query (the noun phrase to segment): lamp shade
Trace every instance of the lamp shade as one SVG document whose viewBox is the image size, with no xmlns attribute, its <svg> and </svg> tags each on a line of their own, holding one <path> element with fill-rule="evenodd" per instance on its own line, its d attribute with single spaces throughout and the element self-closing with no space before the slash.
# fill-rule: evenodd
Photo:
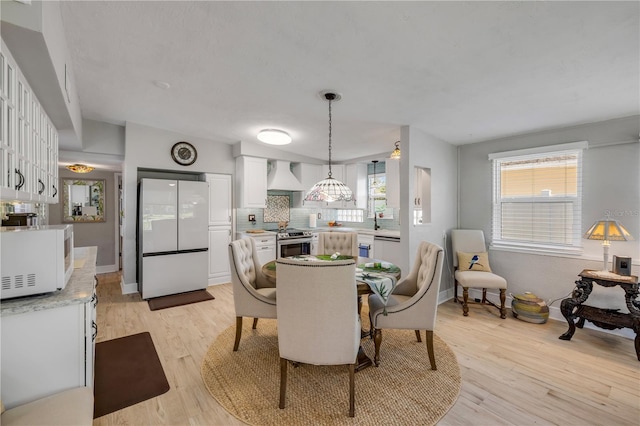
<svg viewBox="0 0 640 426">
<path fill-rule="evenodd" d="M 583 238 L 591 240 L 616 241 L 625 241 L 634 240 L 631 235 L 618 221 L 614 220 L 605 219 L 596 221 L 584 235 Z"/>
<path fill-rule="evenodd" d="M 390 160 L 391 159 L 399 160 L 401 157 L 401 151 L 399 146 L 400 142 L 401 141 L 396 141 L 395 144 L 395 148 L 392 152 L 390 156 Z"/>
<path fill-rule="evenodd" d="M 352 201 L 354 200 L 352 191 L 343 182 L 331 177 L 327 177 L 327 178 L 315 184 L 306 195 L 305 201 L 319 201 L 323 202 L 346 201 Z"/>
</svg>

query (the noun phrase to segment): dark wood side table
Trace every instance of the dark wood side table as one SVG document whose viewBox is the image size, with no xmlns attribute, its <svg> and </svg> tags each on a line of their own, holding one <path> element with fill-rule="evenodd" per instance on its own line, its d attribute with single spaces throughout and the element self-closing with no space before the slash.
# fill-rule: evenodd
<svg viewBox="0 0 640 426">
<path fill-rule="evenodd" d="M 630 328 L 636 333 L 635 342 L 635 348 L 637 357 L 640 362 L 640 308 L 638 276 L 625 276 L 613 274 L 604 274 L 594 270 L 584 270 L 579 274 L 580 279 L 575 281 L 576 287 L 571 297 L 562 300 L 560 308 L 562 313 L 569 325 L 569 330 L 563 334 L 559 338 L 563 340 L 571 340 L 576 328 L 582 328 L 586 319 L 601 328 L 610 330 L 621 328 Z M 620 286 L 625 292 L 625 303 L 630 313 L 623 313 L 616 309 L 604 309 L 583 304 L 587 300 L 593 289 L 593 283 L 606 287 Z"/>
</svg>

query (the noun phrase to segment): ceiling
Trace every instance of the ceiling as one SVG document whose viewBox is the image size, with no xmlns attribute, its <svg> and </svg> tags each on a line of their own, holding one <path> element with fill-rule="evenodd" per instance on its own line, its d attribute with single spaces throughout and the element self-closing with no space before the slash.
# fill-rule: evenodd
<svg viewBox="0 0 640 426">
<path fill-rule="evenodd" d="M 245 141 L 259 143 L 255 135 L 263 128 L 285 129 L 294 140 L 282 150 L 323 160 L 328 154 L 328 103 L 317 94 L 329 88 L 343 95 L 333 106 L 333 160 L 340 161 L 391 151 L 403 125 L 414 126 L 438 139 L 454 144 L 466 144 L 513 135 L 640 114 L 640 6 L 638 2 L 339 2 L 67 1 L 61 7 L 83 117 L 120 125 L 129 121 L 226 143 Z M 157 88 L 153 81 L 169 82 L 170 89 Z"/>
</svg>

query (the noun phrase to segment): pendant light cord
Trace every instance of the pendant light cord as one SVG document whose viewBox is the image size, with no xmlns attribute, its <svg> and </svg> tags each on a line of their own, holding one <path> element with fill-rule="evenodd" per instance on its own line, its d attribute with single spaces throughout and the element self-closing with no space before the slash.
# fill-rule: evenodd
<svg viewBox="0 0 640 426">
<path fill-rule="evenodd" d="M 329 168 L 328 177 L 331 178 L 332 176 L 331 162 L 332 144 L 332 106 L 331 108 L 332 103 L 332 99 L 328 99 L 329 105 L 329 158 L 329 164 L 328 162 Z"/>
</svg>

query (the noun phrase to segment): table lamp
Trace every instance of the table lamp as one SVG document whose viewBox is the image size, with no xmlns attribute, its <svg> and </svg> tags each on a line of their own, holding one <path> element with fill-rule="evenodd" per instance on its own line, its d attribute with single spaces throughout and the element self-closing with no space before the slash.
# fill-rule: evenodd
<svg viewBox="0 0 640 426">
<path fill-rule="evenodd" d="M 629 232 L 616 220 L 610 220 L 608 217 L 603 220 L 599 220 L 594 223 L 588 231 L 584 234 L 583 238 L 591 240 L 602 240 L 604 265 L 603 272 L 608 272 L 608 260 L 610 241 L 629 241 L 634 239 Z"/>
</svg>

